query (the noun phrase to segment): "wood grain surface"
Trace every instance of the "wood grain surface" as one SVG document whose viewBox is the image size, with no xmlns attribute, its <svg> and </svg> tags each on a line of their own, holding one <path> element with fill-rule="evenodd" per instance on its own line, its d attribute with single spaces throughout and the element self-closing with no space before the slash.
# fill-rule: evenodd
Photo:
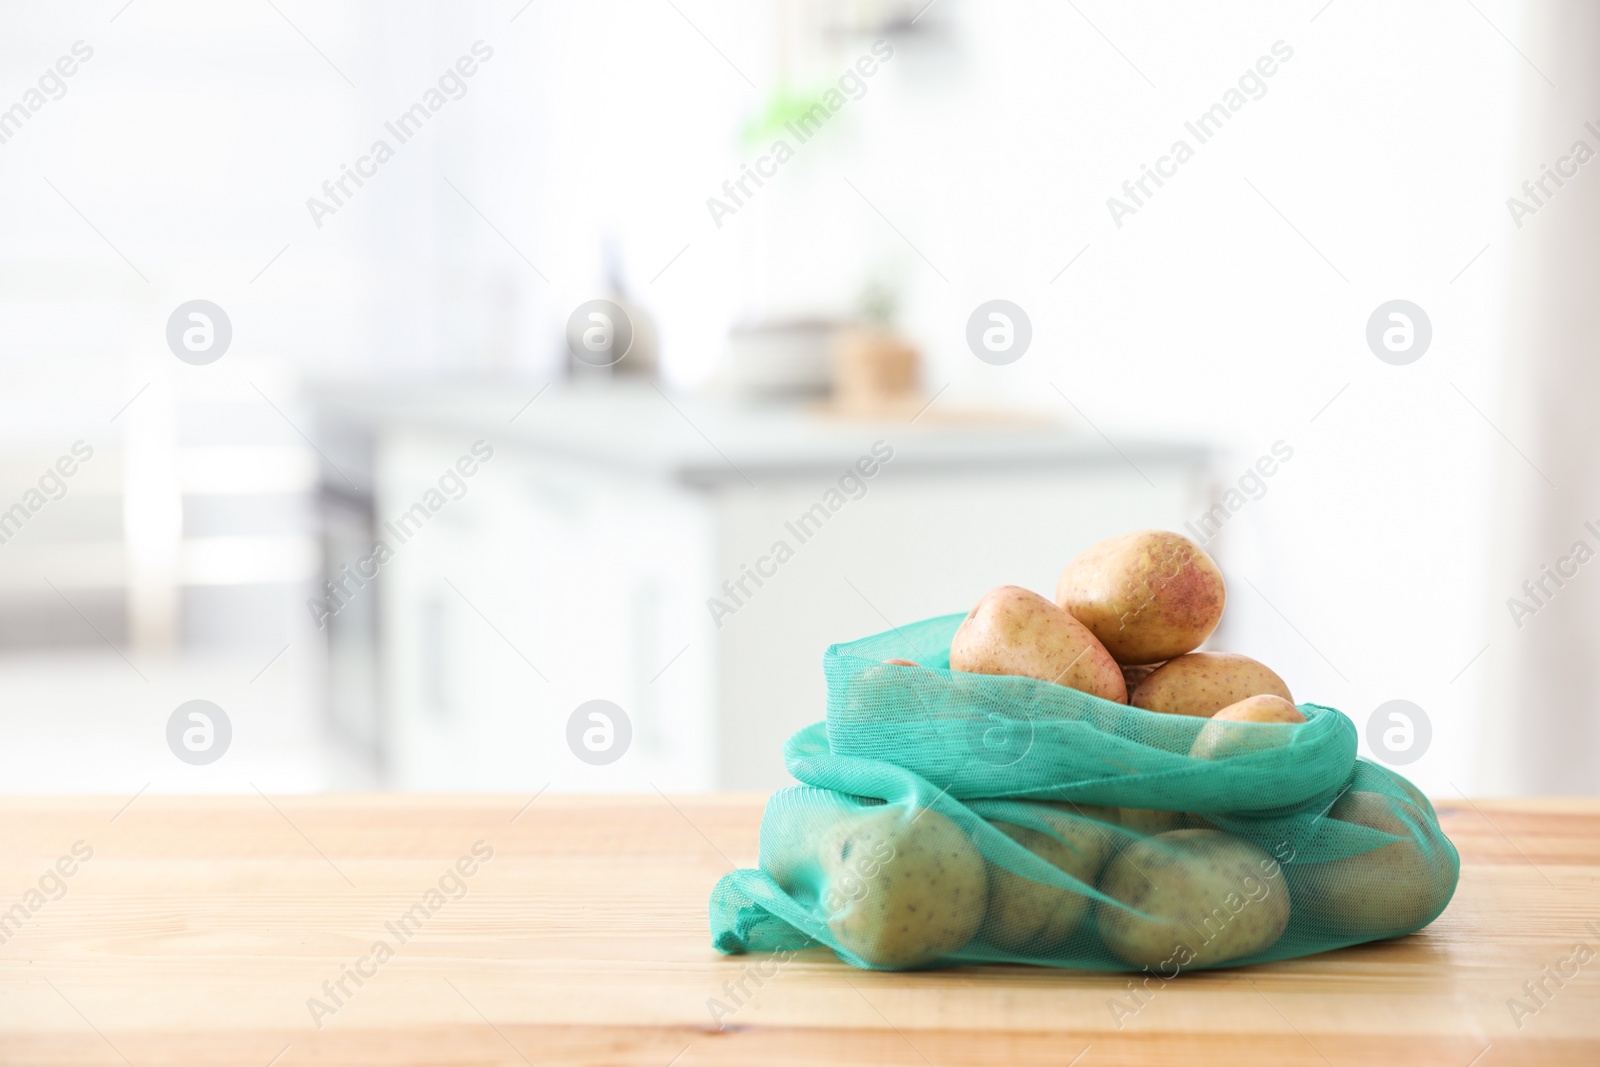
<svg viewBox="0 0 1600 1067">
<path fill-rule="evenodd" d="M 1106 1067 L 1116 1064 L 1431 1065 L 1600 1064 L 1600 802 L 1584 800 L 1444 801 L 1439 816 L 1464 858 L 1459 893 L 1438 922 L 1408 938 L 1243 970 L 1185 974 L 1120 1024 L 1110 1008 L 1128 977 L 1004 965 L 899 975 L 855 971 L 816 949 L 781 964 L 720 956 L 708 944 L 707 903 L 710 887 L 729 866 L 754 864 L 761 796 L 497 797 L 251 797 L 21 798 L 0 801 L 0 1064 L 70 1065 L 502 1065 L 560 1063 L 692 1067 L 703 1065 L 995 1064 Z M 750 996 L 717 1028 L 707 1002 L 730 1002 L 741 977 Z M 756 964 L 772 974 L 758 983 L 744 975 Z M 1578 964 L 1573 948 L 1583 943 L 1595 954 Z"/>
</svg>

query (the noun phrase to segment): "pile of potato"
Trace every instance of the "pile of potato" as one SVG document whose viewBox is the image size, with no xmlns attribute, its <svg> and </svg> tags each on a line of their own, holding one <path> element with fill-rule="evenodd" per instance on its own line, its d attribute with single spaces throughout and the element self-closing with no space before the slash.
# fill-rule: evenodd
<svg viewBox="0 0 1600 1067">
<path fill-rule="evenodd" d="M 955 634 L 950 651 L 951 670 L 1036 678 L 1151 711 L 1233 721 L 1296 723 L 1306 721 L 1294 706 L 1288 687 L 1276 673 L 1248 656 L 1195 651 L 1219 625 L 1227 598 L 1219 567 L 1198 545 L 1179 534 L 1147 530 L 1114 538 L 1091 547 L 1068 565 L 1058 582 L 1055 603 L 1019 586 L 1001 586 L 984 595 Z M 1198 743 L 1195 755 L 1219 756 L 1214 738 Z"/>
<path fill-rule="evenodd" d="M 1002 951 L 1047 957 L 1080 933 L 1092 912 L 1104 946 L 1131 965 L 1164 969 L 1215 964 L 1264 952 L 1282 936 L 1293 912 L 1310 917 L 1332 942 L 1393 931 L 1408 914 L 1420 923 L 1441 903 L 1438 877 L 1383 793 L 1346 792 L 1330 811 L 1338 819 L 1393 833 L 1403 839 L 1361 855 L 1297 868 L 1291 880 L 1268 852 L 1192 814 L 1035 801 L 1029 807 L 1057 836 L 995 820 L 993 826 L 1052 865 L 1125 906 L 1118 907 L 1029 879 L 986 861 L 957 824 L 931 809 L 888 806 L 866 809 L 842 822 L 820 849 L 825 875 L 860 888 L 829 920 L 840 944 L 877 967 L 912 967 L 955 953 L 977 938 Z M 1222 573 L 1200 546 L 1176 533 L 1145 530 L 1100 542 L 1073 560 L 1061 575 L 1054 602 L 1018 586 L 1001 586 L 984 595 L 953 635 L 949 660 L 953 671 L 1031 677 L 1158 713 L 1208 718 L 1189 751 L 1196 758 L 1219 759 L 1288 741 L 1288 730 L 1239 728 L 1233 723 L 1304 723 L 1285 682 L 1265 665 L 1239 654 L 1194 651 L 1216 630 L 1227 598 Z"/>
</svg>

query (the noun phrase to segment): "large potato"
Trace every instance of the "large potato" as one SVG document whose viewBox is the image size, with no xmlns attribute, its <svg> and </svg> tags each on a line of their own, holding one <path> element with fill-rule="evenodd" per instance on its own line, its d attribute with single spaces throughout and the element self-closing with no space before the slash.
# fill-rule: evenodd
<svg viewBox="0 0 1600 1067">
<path fill-rule="evenodd" d="M 1247 723 L 1290 725 L 1304 723 L 1306 717 L 1289 701 L 1274 694 L 1246 698 L 1219 711 L 1203 726 L 1190 751 L 1191 756 L 1204 759 L 1219 759 L 1280 746 L 1289 743 L 1291 731 L 1284 729 L 1261 729 L 1237 725 Z"/>
<path fill-rule="evenodd" d="M 986 593 L 959 627 L 952 640 L 950 656 L 951 670 L 986 674 L 1023 676 L 1051 682 L 1125 704 L 1126 689 L 1118 663 L 1084 626 L 1047 599 L 1019 586 L 1000 586 Z"/>
<path fill-rule="evenodd" d="M 1069 939 L 1077 931 L 1088 911 L 1089 899 L 1081 894 L 1036 882 L 1005 868 L 991 864 L 988 908 L 981 934 L 990 944 L 1007 951 L 1043 956 Z M 1109 829 L 1061 810 L 1034 809 L 1061 840 L 1036 830 L 998 821 L 993 825 L 1024 847 L 1085 884 L 1092 885 L 1113 848 L 1113 840 Z M 1103 813 L 1085 810 L 1092 817 L 1103 817 Z"/>
<path fill-rule="evenodd" d="M 1134 966 L 1186 967 L 1216 964 L 1261 952 L 1275 943 L 1286 928 L 1290 913 L 1290 897 L 1281 878 L 1268 877 L 1278 870 L 1275 860 L 1256 846 L 1218 830 L 1189 829 L 1169 832 L 1129 846 L 1108 864 L 1099 884 L 1100 891 L 1144 915 L 1102 902 L 1097 905 L 1097 922 L 1103 941 L 1112 952 Z"/>
<path fill-rule="evenodd" d="M 1431 817 L 1436 817 L 1436 813 L 1430 801 L 1414 784 L 1404 777 L 1391 771 L 1388 775 L 1389 780 L 1399 787 L 1423 813 Z"/>
<path fill-rule="evenodd" d="M 934 811 L 885 806 L 845 817 L 823 841 L 820 859 L 828 890 L 822 903 L 829 914 L 829 927 L 843 946 L 872 965 L 889 968 L 911 967 L 931 963 L 962 948 L 973 938 L 983 921 L 987 896 L 987 877 L 984 862 L 974 845 L 952 821 Z"/>
<path fill-rule="evenodd" d="M 1182 656 L 1167 663 L 1147 677 L 1130 695 L 1130 703 L 1144 710 L 1209 718 L 1222 709 L 1253 696 L 1272 695 L 1293 703 L 1289 688 L 1276 673 L 1254 659 L 1233 653 L 1201 652 Z"/>
<path fill-rule="evenodd" d="M 1410 932 L 1433 918 L 1448 901 L 1455 888 L 1455 873 L 1450 850 L 1439 832 L 1419 812 L 1411 815 L 1421 834 L 1420 843 L 1401 814 L 1409 805 L 1376 792 L 1350 791 L 1339 798 L 1328 812 L 1333 818 L 1393 834 L 1403 839 L 1362 854 L 1320 863 L 1292 865 L 1286 868 L 1294 886 L 1297 912 L 1332 936 L 1374 938 Z"/>
<path fill-rule="evenodd" d="M 1059 578 L 1055 602 L 1085 625 L 1120 664 L 1149 664 L 1171 659 L 1196 649 L 1218 626 L 1225 602 L 1225 586 L 1219 568 L 1200 546 L 1182 535 L 1161 531 L 1144 531 L 1118 536 L 1090 547 L 1070 563 Z"/>
</svg>

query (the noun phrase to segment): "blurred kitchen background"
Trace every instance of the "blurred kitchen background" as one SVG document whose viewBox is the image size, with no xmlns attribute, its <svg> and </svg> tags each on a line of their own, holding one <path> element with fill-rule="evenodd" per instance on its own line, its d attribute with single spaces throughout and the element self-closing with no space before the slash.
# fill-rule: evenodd
<svg viewBox="0 0 1600 1067">
<path fill-rule="evenodd" d="M 1559 561 L 1600 545 L 1596 332 L 1600 173 L 1573 145 L 1600 149 L 1600 14 L 1581 2 L 1046 3 L 1035 0 L 508 0 L 504 3 L 106 2 L 6 4 L 0 21 L 0 382 L 0 510 L 0 638 L 0 791 L 769 789 L 786 782 L 778 745 L 823 712 L 825 645 L 968 607 L 989 586 L 1014 581 L 1050 595 L 1060 566 L 1093 540 L 1137 527 L 1203 528 L 1231 583 L 1220 646 L 1268 661 L 1303 699 L 1341 707 L 1363 728 L 1380 704 L 1406 699 L 1427 717 L 1404 771 L 1432 793 L 1591 792 L 1600 787 L 1596 660 L 1600 568 Z M 1425 310 L 1432 341 L 1415 363 L 1381 361 L 1366 339 L 1374 308 L 1400 298 Z M 622 758 L 592 766 L 568 747 L 573 710 L 598 698 L 624 709 L 633 735 Z M 168 749 L 169 718 L 191 699 L 223 708 L 233 735 L 220 759 L 193 766 Z M 970 316 L 992 299 L 1021 308 L 1032 338 L 1013 363 L 980 360 L 968 341 Z M 195 299 L 220 307 L 232 336 L 211 363 L 176 356 L 168 318 Z M 628 351 L 614 364 L 570 352 L 569 318 L 595 299 L 621 310 Z M 821 502 L 830 517 L 802 541 L 786 527 Z M 840 480 L 877 446 L 893 450 L 869 478 Z M 1221 101 L 1229 112 L 1202 142 L 1188 127 Z M 794 557 L 761 564 L 781 538 Z M 1193 157 L 1161 164 L 1181 138 Z"/>
</svg>

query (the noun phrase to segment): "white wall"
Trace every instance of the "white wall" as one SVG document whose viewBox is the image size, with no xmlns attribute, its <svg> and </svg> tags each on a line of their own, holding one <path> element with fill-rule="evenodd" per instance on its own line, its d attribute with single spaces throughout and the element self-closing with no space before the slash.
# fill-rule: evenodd
<svg viewBox="0 0 1600 1067">
<path fill-rule="evenodd" d="M 1475 787 L 1482 648 L 1500 599 L 1488 584 L 1489 469 L 1510 447 L 1497 430 L 1506 266 L 1518 239 L 1503 202 L 1550 154 L 1512 138 L 1518 108 L 1553 96 L 1569 75 L 1528 35 L 1521 3 L 1232 2 L 1209 5 L 939 1 L 841 114 L 719 229 L 704 201 L 765 150 L 738 135 L 770 102 L 783 69 L 796 89 L 825 84 L 870 48 L 871 38 L 808 31 L 852 6 L 719 1 L 366 5 L 153 3 L 11 6 L 0 34 L 0 104 L 9 104 L 80 38 L 95 55 L 0 153 L 1 433 L 36 445 L 103 419 L 147 380 L 182 397 L 201 374 L 236 403 L 255 403 L 252 381 L 286 391 L 303 375 L 380 381 L 444 371 L 548 376 L 568 309 L 601 291 L 605 245 L 614 246 L 629 291 L 660 320 L 668 378 L 689 387 L 711 379 L 729 323 L 760 318 L 847 313 L 871 278 L 901 286 L 904 330 L 924 349 L 929 393 L 949 384 L 941 406 L 1012 402 L 1071 416 L 1052 383 L 1107 435 L 1205 437 L 1231 449 L 1239 472 L 1281 438 L 1296 456 L 1228 528 L 1220 549 L 1234 578 L 1228 642 L 1280 665 L 1302 696 L 1343 707 L 1358 721 L 1391 696 L 1416 700 L 1434 720 L 1434 750 L 1410 770 L 1432 792 Z M 467 86 L 340 211 L 315 227 L 305 203 L 480 38 L 495 51 Z M 1137 214 L 1114 226 L 1105 203 L 1281 39 L 1294 56 Z M 237 331 L 228 368 L 178 365 L 161 339 L 167 313 L 194 295 L 223 304 Z M 970 309 L 996 295 L 1020 303 L 1034 320 L 1034 351 L 1009 368 L 979 364 L 962 341 Z M 1408 368 L 1379 363 L 1363 341 L 1368 314 L 1395 296 L 1419 302 L 1434 322 L 1433 349 Z"/>
</svg>

